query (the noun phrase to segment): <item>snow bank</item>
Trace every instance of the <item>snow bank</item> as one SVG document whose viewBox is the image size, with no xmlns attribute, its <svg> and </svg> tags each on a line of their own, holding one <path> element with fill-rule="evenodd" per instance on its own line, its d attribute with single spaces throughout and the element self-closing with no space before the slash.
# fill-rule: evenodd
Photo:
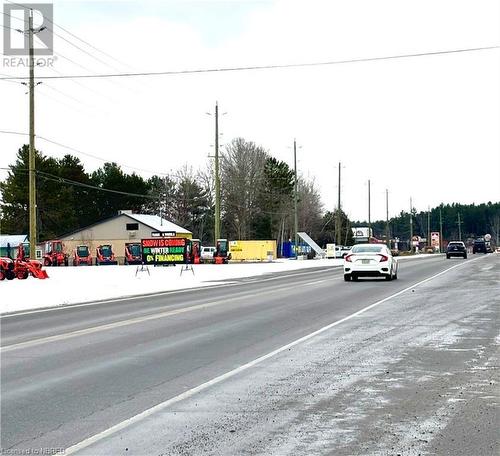
<svg viewBox="0 0 500 456">
<path fill-rule="evenodd" d="M 50 267 L 44 268 L 49 273 L 49 279 L 41 280 L 30 277 L 25 280 L 0 281 L 0 294 L 1 298 L 0 313 L 5 313 L 23 310 L 108 299 L 120 297 L 207 286 L 231 282 L 232 279 L 255 276 L 264 274 L 324 266 L 333 267 L 342 265 L 342 260 L 337 259 L 323 260 L 278 260 L 271 263 L 234 264 L 220 265 L 211 264 L 193 265 L 194 274 L 190 271 L 183 271 L 181 276 L 181 264 L 174 267 L 149 267 L 149 272 L 136 272 L 138 266 L 110 266 Z"/>
</svg>

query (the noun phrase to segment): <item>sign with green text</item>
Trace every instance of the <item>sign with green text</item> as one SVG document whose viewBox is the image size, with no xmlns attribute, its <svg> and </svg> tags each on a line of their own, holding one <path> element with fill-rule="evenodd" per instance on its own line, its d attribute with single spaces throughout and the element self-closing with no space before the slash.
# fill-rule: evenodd
<svg viewBox="0 0 500 456">
<path fill-rule="evenodd" d="M 184 238 L 156 238 L 152 239 L 141 239 L 142 251 L 142 255 L 143 263 L 148 265 L 179 264 L 185 263 L 187 252 L 187 246 L 188 240 Z"/>
</svg>

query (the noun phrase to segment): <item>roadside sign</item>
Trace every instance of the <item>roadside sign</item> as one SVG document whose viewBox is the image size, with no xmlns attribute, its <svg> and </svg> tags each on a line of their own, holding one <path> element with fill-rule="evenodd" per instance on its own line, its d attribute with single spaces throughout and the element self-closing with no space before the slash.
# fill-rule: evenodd
<svg viewBox="0 0 500 456">
<path fill-rule="evenodd" d="M 156 265 L 181 264 L 186 262 L 186 257 L 188 253 L 188 240 L 184 238 L 167 237 L 167 238 L 141 239 L 142 253 L 142 260 L 144 264 L 151 265 Z"/>
<path fill-rule="evenodd" d="M 177 233 L 174 231 L 152 231 L 151 234 L 151 236 L 155 238 L 162 237 L 175 237 Z"/>
</svg>

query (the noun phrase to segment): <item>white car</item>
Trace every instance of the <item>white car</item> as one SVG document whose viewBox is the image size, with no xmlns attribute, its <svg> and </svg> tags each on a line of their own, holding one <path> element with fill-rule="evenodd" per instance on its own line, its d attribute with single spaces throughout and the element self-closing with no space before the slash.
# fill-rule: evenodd
<svg viewBox="0 0 500 456">
<path fill-rule="evenodd" d="M 216 248 L 214 247 L 202 247 L 201 250 L 200 254 L 200 258 L 201 262 L 213 262 L 214 258 L 214 253 L 216 252 Z"/>
<path fill-rule="evenodd" d="M 344 280 L 348 281 L 352 280 L 356 281 L 360 277 L 383 277 L 387 280 L 397 279 L 398 267 L 398 262 L 392 255 L 391 251 L 384 244 L 359 244 L 353 246 L 349 254 L 344 259 Z"/>
</svg>

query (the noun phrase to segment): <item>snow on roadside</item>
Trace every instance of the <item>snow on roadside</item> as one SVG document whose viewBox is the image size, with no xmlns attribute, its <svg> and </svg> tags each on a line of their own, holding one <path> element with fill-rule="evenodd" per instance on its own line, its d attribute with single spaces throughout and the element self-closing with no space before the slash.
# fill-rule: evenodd
<svg viewBox="0 0 500 456">
<path fill-rule="evenodd" d="M 226 283 L 233 279 L 307 268 L 325 266 L 333 267 L 342 265 L 341 259 L 303 261 L 289 260 L 278 260 L 271 263 L 247 263 L 220 265 L 211 264 L 193 265 L 194 275 L 190 270 L 181 272 L 181 264 L 174 267 L 149 267 L 149 272 L 136 272 L 138 266 L 114 266 L 46 267 L 50 279 L 41 280 L 30 277 L 25 280 L 0 280 L 0 297 L 1 295 L 0 313 L 5 313 L 44 307 L 51 307 L 69 304 L 174 290 L 208 286 L 219 284 L 221 280 Z"/>
<path fill-rule="evenodd" d="M 229 282 L 233 279 L 256 276 L 277 272 L 291 271 L 316 267 L 340 267 L 344 260 L 336 259 L 308 260 L 291 260 L 281 259 L 270 263 L 238 263 L 223 265 L 207 264 L 193 265 L 194 274 L 190 271 L 184 271 L 181 276 L 181 264 L 174 267 L 149 267 L 149 272 L 136 272 L 138 266 L 114 266 L 46 267 L 50 279 L 41 280 L 30 277 L 25 280 L 0 280 L 0 314 L 45 307 L 50 307 L 137 295 L 207 286 Z"/>
</svg>

